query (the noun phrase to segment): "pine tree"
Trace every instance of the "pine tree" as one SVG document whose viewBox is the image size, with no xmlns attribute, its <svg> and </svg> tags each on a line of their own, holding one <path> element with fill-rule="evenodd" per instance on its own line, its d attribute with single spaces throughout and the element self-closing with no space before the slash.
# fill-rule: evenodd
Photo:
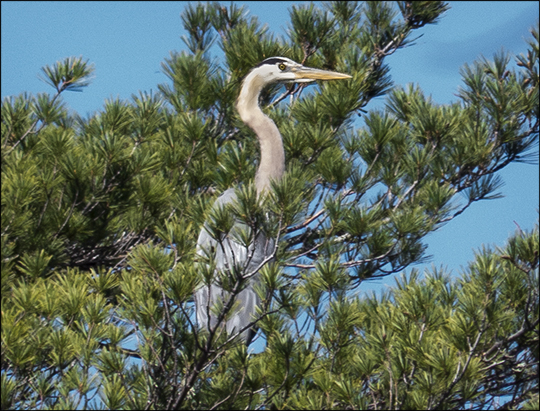
<svg viewBox="0 0 540 411">
<path fill-rule="evenodd" d="M 539 228 L 516 232 L 501 249 L 482 248 L 459 279 L 442 270 L 402 272 L 425 258 L 424 236 L 459 216 L 474 202 L 497 197 L 501 181 L 497 172 L 512 162 L 534 161 L 539 128 L 538 26 L 532 30 L 528 53 L 517 57 L 518 70 L 510 69 L 511 57 L 504 52 L 462 68 L 463 83 L 456 103 L 437 105 L 417 87 L 393 88 L 385 58 L 413 42 L 415 29 L 438 22 L 448 5 L 431 2 L 332 2 L 320 9 L 312 5 L 291 7 L 289 38 L 276 38 L 242 7 L 213 4 L 189 4 L 182 15 L 188 52 L 172 52 L 162 65 L 169 80 L 156 94 L 140 93 L 129 101 L 109 100 L 102 111 L 85 119 L 68 113 L 63 102 L 64 93 L 88 87 L 94 67 L 82 58 L 71 57 L 44 68 L 42 75 L 56 93 L 6 98 L 2 104 L 2 409 L 25 408 L 89 409 L 270 408 L 325 409 L 385 409 L 538 408 L 539 310 Z M 214 274 L 195 252 L 197 236 L 205 221 L 216 235 L 227 233 L 235 220 L 255 222 L 278 240 L 273 262 L 263 267 L 260 294 L 264 299 L 257 322 L 265 349 L 255 354 L 225 335 L 210 336 L 197 326 L 193 312 L 193 290 Z M 259 61 L 279 54 L 313 67 L 351 73 L 353 79 L 306 88 L 296 85 L 266 89 L 261 102 L 282 133 L 287 159 L 287 173 L 260 205 L 251 186 L 259 154 L 255 136 L 240 120 L 234 108 L 242 77 Z M 381 296 L 355 297 L 365 280 L 402 273 L 394 288 Z M 240 186 L 238 203 L 229 209 L 213 211 L 212 204 L 221 191 Z M 373 97 L 387 95 L 387 109 L 368 112 Z M 224 59 L 212 56 L 218 45 Z"/>
</svg>

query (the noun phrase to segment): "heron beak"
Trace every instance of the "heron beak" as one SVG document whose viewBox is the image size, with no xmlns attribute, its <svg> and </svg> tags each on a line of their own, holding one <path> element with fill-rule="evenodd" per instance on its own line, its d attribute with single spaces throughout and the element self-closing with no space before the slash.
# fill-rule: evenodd
<svg viewBox="0 0 540 411">
<path fill-rule="evenodd" d="M 347 74 L 336 72 L 311 68 L 302 66 L 292 70 L 295 76 L 295 82 L 309 82 L 317 80 L 327 80 L 348 79 L 353 77 Z"/>
</svg>

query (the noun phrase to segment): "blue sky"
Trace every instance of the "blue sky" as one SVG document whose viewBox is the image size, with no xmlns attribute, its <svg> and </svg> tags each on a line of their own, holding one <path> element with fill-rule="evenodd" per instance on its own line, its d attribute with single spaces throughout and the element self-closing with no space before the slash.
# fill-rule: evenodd
<svg viewBox="0 0 540 411">
<path fill-rule="evenodd" d="M 107 98 L 127 99 L 141 91 L 157 91 L 157 84 L 168 81 L 159 66 L 173 49 L 179 51 L 186 49 L 180 37 L 185 34 L 179 17 L 187 2 L 1 2 L 1 98 L 22 93 L 54 92 L 52 88 L 39 79 L 40 68 L 70 56 L 82 56 L 95 64 L 95 80 L 81 93 L 64 93 L 64 100 L 71 109 L 84 116 L 102 108 Z M 525 53 L 530 28 L 537 22 L 539 11 L 539 2 L 449 2 L 451 7 L 438 24 L 424 27 L 417 32 L 424 35 L 414 45 L 399 51 L 387 60 L 391 68 L 391 75 L 396 85 L 417 84 L 439 104 L 454 102 L 460 79 L 459 69 L 465 63 L 471 63 L 481 55 L 491 58 L 501 47 L 514 54 Z M 539 165 L 512 164 L 500 173 L 506 184 L 502 190 L 504 198 L 475 204 L 459 217 L 428 237 L 428 254 L 434 256 L 428 265 L 445 266 L 456 272 L 473 258 L 473 250 L 484 244 L 502 245 L 516 229 L 516 222 L 522 229 L 530 229 L 538 219 Z M 285 35 L 289 24 L 288 10 L 295 2 L 236 2 L 243 5 L 276 35 Z M 383 107 L 384 99 L 380 98 L 368 105 L 368 109 Z M 380 282 L 361 288 L 365 290 L 380 286 Z"/>
</svg>

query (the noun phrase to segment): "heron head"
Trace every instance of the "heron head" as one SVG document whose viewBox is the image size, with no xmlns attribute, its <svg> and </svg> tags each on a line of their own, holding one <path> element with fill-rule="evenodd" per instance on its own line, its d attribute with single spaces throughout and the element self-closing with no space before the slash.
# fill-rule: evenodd
<svg viewBox="0 0 540 411">
<path fill-rule="evenodd" d="M 257 76 L 259 80 L 265 85 L 277 82 L 292 82 L 305 83 L 312 82 L 316 80 L 323 80 L 346 79 L 353 77 L 350 75 L 336 72 L 306 67 L 287 58 L 283 57 L 272 57 L 266 59 L 253 68 L 249 75 Z"/>
</svg>

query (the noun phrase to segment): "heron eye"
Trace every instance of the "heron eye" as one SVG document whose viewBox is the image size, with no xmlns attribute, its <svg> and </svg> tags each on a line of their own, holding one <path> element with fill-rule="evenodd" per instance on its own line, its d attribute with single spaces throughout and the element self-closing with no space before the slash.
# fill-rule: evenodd
<svg viewBox="0 0 540 411">
<path fill-rule="evenodd" d="M 286 66 L 284 63 L 280 63 L 278 66 L 278 67 L 281 71 L 285 70 Z"/>
</svg>

